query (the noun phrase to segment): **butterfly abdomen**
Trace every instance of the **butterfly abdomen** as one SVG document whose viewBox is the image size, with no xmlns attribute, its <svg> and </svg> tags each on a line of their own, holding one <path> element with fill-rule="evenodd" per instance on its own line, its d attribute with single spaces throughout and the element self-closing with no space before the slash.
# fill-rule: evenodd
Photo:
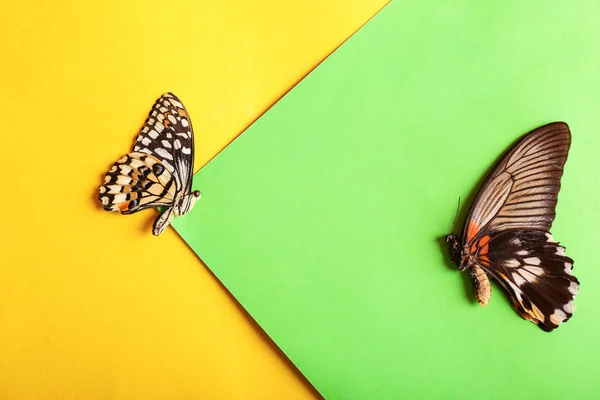
<svg viewBox="0 0 600 400">
<path fill-rule="evenodd" d="M 488 277 L 484 270 L 477 265 L 473 265 L 471 269 L 471 276 L 473 277 L 475 289 L 476 293 L 475 293 L 477 301 L 480 306 L 486 306 L 488 303 L 491 296 L 491 285 Z"/>
</svg>

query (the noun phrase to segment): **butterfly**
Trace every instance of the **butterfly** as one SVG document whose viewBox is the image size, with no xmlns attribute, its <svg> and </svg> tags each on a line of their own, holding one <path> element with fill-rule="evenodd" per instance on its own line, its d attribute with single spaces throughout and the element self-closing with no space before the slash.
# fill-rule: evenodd
<svg viewBox="0 0 600 400">
<path fill-rule="evenodd" d="M 173 93 L 166 93 L 155 102 L 143 127 L 138 135 L 132 151 L 117 161 L 106 174 L 104 185 L 99 187 L 99 198 L 105 211 L 119 211 L 123 214 L 132 214 L 148 208 L 164 207 L 154 222 L 152 231 L 155 236 L 161 234 L 171 222 L 174 216 L 182 216 L 189 212 L 201 195 L 200 190 L 191 191 L 194 159 L 194 141 L 192 125 L 188 113 L 180 100 Z"/>
<path fill-rule="evenodd" d="M 477 301 L 482 306 L 487 305 L 491 295 L 490 277 L 498 283 L 507 295 L 518 313 L 525 319 L 531 321 L 549 333 L 572 316 L 574 307 L 573 302 L 579 288 L 579 282 L 572 273 L 573 260 L 565 255 L 565 248 L 555 241 L 549 231 L 554 219 L 561 178 L 571 142 L 571 135 L 568 125 L 563 122 L 554 122 L 531 131 L 519 140 L 497 163 L 485 180 L 470 209 L 464 227 L 461 240 L 454 232 L 446 236 L 452 261 L 460 271 L 469 270 L 474 282 Z"/>
</svg>

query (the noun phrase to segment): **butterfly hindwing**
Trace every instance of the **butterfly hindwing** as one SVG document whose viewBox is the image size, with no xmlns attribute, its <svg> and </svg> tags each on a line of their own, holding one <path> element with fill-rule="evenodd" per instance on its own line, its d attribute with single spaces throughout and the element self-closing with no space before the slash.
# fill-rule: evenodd
<svg viewBox="0 0 600 400">
<path fill-rule="evenodd" d="M 171 173 L 161 162 L 149 154 L 134 152 L 125 156 L 116 162 L 107 173 L 105 179 L 105 184 L 99 187 L 99 199 L 106 211 L 119 211 L 123 214 L 131 214 L 149 208 L 161 206 L 170 206 L 173 202 L 176 190 L 175 182 Z"/>
<path fill-rule="evenodd" d="M 535 323 L 545 331 L 551 331 L 570 318 L 573 312 L 573 302 L 579 287 L 579 281 L 572 275 L 573 260 L 565 255 L 565 248 L 555 241 L 550 234 L 543 231 L 527 230 L 508 231 L 492 236 L 486 245 L 488 250 L 485 255 L 476 256 L 477 261 L 488 274 L 501 285 L 522 317 Z"/>
</svg>

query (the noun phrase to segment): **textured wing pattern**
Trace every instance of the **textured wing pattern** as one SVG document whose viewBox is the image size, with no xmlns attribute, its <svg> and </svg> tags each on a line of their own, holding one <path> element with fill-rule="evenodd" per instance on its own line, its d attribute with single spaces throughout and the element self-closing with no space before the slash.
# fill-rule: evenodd
<svg viewBox="0 0 600 400">
<path fill-rule="evenodd" d="M 123 157 L 114 164 L 105 176 L 105 184 L 99 187 L 99 199 L 106 211 L 119 211 L 123 214 L 131 214 L 144 209 L 161 206 L 172 206 L 176 190 L 175 182 L 171 173 L 160 161 L 148 154 L 137 152 L 133 152 Z"/>
<path fill-rule="evenodd" d="M 560 182 L 571 141 L 571 135 L 567 125 L 561 122 L 555 122 L 537 129 L 527 135 L 504 156 L 486 180 L 469 213 L 463 237 L 470 243 L 476 236 L 511 229 L 537 229 L 549 231 L 555 216 L 555 209 L 560 188 Z"/>
<path fill-rule="evenodd" d="M 152 108 L 148 117 L 136 140 L 133 151 L 150 154 L 160 161 L 174 176 L 177 183 L 178 192 L 187 193 L 191 190 L 191 184 L 193 171 L 194 143 L 192 126 L 188 113 L 179 99 L 173 93 L 166 93 L 157 100 Z"/>
<path fill-rule="evenodd" d="M 551 331 L 570 318 L 573 313 L 573 301 L 579 289 L 579 282 L 572 273 L 573 260 L 565 255 L 565 248 L 555 241 L 550 234 L 543 231 L 527 230 L 505 231 L 490 238 L 486 254 L 481 254 L 482 249 L 478 248 L 477 261 L 486 272 L 502 286 L 516 309 L 522 317 L 535 323 L 545 331 Z"/>
</svg>

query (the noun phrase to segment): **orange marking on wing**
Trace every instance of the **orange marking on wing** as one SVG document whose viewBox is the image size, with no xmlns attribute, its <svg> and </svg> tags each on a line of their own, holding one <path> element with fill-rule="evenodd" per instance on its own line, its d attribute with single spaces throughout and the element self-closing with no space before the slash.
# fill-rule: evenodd
<svg viewBox="0 0 600 400">
<path fill-rule="evenodd" d="M 484 266 L 489 267 L 490 265 L 489 258 L 486 256 L 480 256 L 479 259 Z"/>
<path fill-rule="evenodd" d="M 471 254 L 475 254 L 477 250 L 477 243 L 473 243 L 471 246 L 470 250 Z"/>
<path fill-rule="evenodd" d="M 490 240 L 490 236 L 488 235 L 484 235 L 479 241 L 479 246 L 485 246 Z"/>
<path fill-rule="evenodd" d="M 469 223 L 467 230 L 467 242 L 470 242 L 476 235 L 479 232 L 480 228 L 478 224 L 472 221 L 472 222 Z"/>
<path fill-rule="evenodd" d="M 482 255 L 482 256 L 487 254 L 489 250 L 489 246 L 487 242 L 483 247 L 480 248 L 480 253 L 478 254 Z"/>
<path fill-rule="evenodd" d="M 118 207 L 121 211 L 125 211 L 128 210 L 130 202 L 131 201 L 126 201 L 118 205 Z"/>
</svg>

